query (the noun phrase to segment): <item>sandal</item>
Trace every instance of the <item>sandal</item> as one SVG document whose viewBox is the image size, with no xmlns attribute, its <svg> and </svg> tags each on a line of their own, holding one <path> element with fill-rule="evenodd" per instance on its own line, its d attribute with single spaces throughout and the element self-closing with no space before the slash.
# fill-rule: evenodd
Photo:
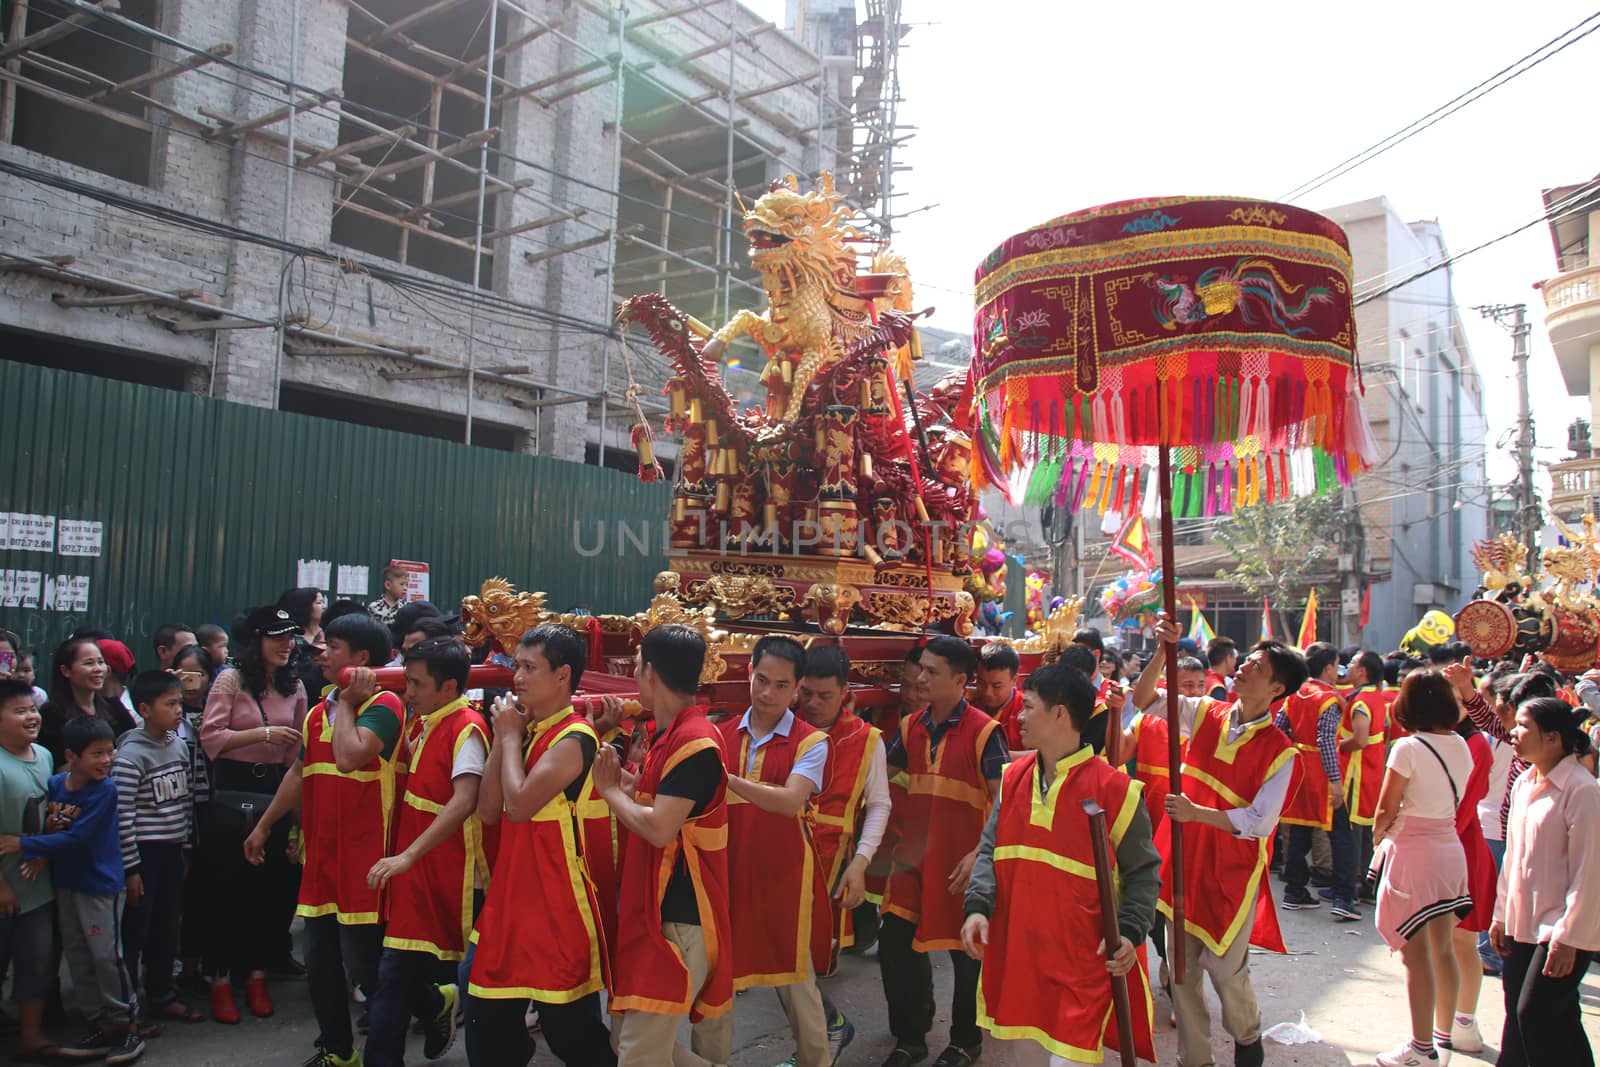
<svg viewBox="0 0 1600 1067">
<path fill-rule="evenodd" d="M 158 1025 L 144 1018 L 134 1019 L 130 1027 L 131 1031 L 140 1038 L 148 1040 L 160 1036 L 160 1029 Z"/>
<path fill-rule="evenodd" d="M 173 1000 L 157 1007 L 154 1012 L 155 1016 L 168 1021 L 182 1022 L 188 1024 L 196 1024 L 205 1021 L 205 1015 L 180 1000 Z"/>
</svg>

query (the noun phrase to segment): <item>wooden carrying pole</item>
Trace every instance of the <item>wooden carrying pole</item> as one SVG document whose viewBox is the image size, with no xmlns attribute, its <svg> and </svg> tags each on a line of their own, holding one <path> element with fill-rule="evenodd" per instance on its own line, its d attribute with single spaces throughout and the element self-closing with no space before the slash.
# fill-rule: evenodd
<svg viewBox="0 0 1600 1067">
<path fill-rule="evenodd" d="M 1121 939 L 1117 921 L 1114 877 L 1111 867 L 1111 850 L 1105 810 L 1090 798 L 1080 802 L 1088 817 L 1101 915 L 1103 936 L 1108 961 L 1116 951 Z M 1127 975 L 1111 975 L 1110 979 L 1122 1067 L 1136 1067 L 1135 1042 Z"/>
<path fill-rule="evenodd" d="M 1174 558 L 1171 455 L 1167 435 L 1164 431 L 1159 446 L 1158 492 L 1160 507 L 1161 562 L 1164 609 L 1168 620 L 1176 620 L 1176 576 Z M 1186 977 L 1185 940 L 1185 904 L 1182 838 L 1182 824 L 1169 817 L 1170 839 L 1170 870 L 1172 886 L 1172 916 L 1168 939 L 1170 964 L 1173 981 L 1182 985 Z M 1166 677 L 1166 702 L 1168 730 L 1168 755 L 1171 794 L 1182 794 L 1178 670 L 1178 658 L 1174 647 L 1164 646 Z M 1166 411 L 1166 387 L 1158 382 L 1158 404 Z"/>
</svg>

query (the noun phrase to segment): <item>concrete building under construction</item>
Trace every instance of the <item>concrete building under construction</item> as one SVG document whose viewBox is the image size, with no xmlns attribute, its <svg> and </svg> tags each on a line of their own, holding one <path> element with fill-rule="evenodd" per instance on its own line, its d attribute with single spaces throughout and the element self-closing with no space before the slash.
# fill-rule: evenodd
<svg viewBox="0 0 1600 1067">
<path fill-rule="evenodd" d="M 730 0 L 2 0 L 0 21 L 0 357 L 515 451 L 619 463 L 633 409 L 624 403 L 631 382 L 649 411 L 665 366 L 647 344 L 622 345 L 611 325 L 616 298 L 656 290 L 708 323 L 761 300 L 737 226 L 740 206 L 781 176 L 832 170 L 867 228 L 886 234 L 892 219 L 900 0 L 791 3 L 789 33 Z"/>
</svg>

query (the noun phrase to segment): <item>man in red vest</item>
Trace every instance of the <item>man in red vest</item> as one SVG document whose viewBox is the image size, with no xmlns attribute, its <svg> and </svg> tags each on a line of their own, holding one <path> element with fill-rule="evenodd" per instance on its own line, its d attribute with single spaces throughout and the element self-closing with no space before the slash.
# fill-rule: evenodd
<svg viewBox="0 0 1600 1067">
<path fill-rule="evenodd" d="M 443 1056 L 455 1041 L 458 992 L 455 984 L 434 984 L 442 963 L 457 964 L 464 958 L 472 919 L 473 891 L 481 849 L 481 830 L 477 814 L 478 791 L 487 755 L 487 734 L 482 718 L 464 696 L 471 664 L 466 647 L 453 636 L 422 641 L 404 653 L 406 699 L 413 716 L 405 735 L 407 769 L 403 794 L 398 798 L 393 854 L 378 860 L 366 875 L 369 888 L 387 891 L 387 924 L 375 995 L 369 999 L 369 1031 L 362 1059 L 368 1067 L 402 1067 L 409 1018 L 416 1017 L 424 1022 L 423 1057 L 432 1060 Z"/>
<path fill-rule="evenodd" d="M 1306 650 L 1305 659 L 1310 679 L 1285 701 L 1277 723 L 1292 740 L 1300 754 L 1302 787 L 1283 808 L 1282 822 L 1289 827 L 1283 877 L 1284 884 L 1283 907 L 1293 910 L 1317 908 L 1322 902 L 1307 891 L 1310 874 L 1308 861 L 1314 829 L 1327 830 L 1332 853 L 1332 914 L 1337 921 L 1356 921 L 1361 917 L 1357 906 L 1353 846 L 1339 750 L 1339 730 L 1346 711 L 1335 687 L 1338 677 L 1338 651 L 1332 644 L 1317 641 Z"/>
<path fill-rule="evenodd" d="M 1161 912 L 1172 920 L 1170 824 L 1183 823 L 1186 977 L 1174 990 L 1182 1067 L 1211 1067 L 1210 1018 L 1203 991 L 1207 974 L 1221 1002 L 1223 1025 L 1235 1042 L 1235 1067 L 1259 1067 L 1264 1062 L 1259 1009 L 1250 976 L 1248 953 L 1251 942 L 1281 952 L 1285 950 L 1265 883 L 1271 840 L 1296 774 L 1295 747 L 1271 721 L 1271 704 L 1300 688 L 1308 676 L 1301 655 L 1273 641 L 1257 645 L 1234 675 L 1235 702 L 1227 706 L 1209 698 L 1178 697 L 1180 730 L 1190 737 L 1183 764 L 1182 793 L 1167 798 L 1168 819 L 1155 836 L 1163 858 Z M 1160 645 L 1134 687 L 1133 702 L 1148 713 L 1166 716 L 1166 702 L 1156 700 L 1157 684 L 1182 630 L 1162 612 L 1155 629 Z"/>
<path fill-rule="evenodd" d="M 969 955 L 983 962 L 979 1001 L 980 1023 L 996 1037 L 1027 1043 L 1021 1062 L 1045 1064 L 1055 1057 L 1077 1062 L 1099 1062 L 1108 1039 L 1116 1047 L 1111 990 L 1105 974 L 1128 975 L 1137 1054 L 1154 1061 L 1149 988 L 1139 950 L 1155 915 L 1161 859 L 1152 842 L 1150 819 L 1140 799 L 1141 788 L 1095 755 L 1082 734 L 1097 705 L 1094 687 L 1080 672 L 1058 663 L 1041 667 L 1027 677 L 1021 741 L 1032 751 L 1006 766 L 999 800 L 988 818 L 965 897 L 962 941 Z M 1107 812 L 1117 886 L 1119 943 L 1108 950 L 1102 930 L 1093 850 L 1082 802 L 1092 800 Z M 1043 900 L 1060 921 L 1040 923 L 1037 909 Z"/>
<path fill-rule="evenodd" d="M 567 1067 L 610 1067 L 617 1062 L 600 1009 L 600 992 L 605 988 L 606 952 L 596 896 L 585 873 L 577 824 L 579 805 L 590 796 L 590 768 L 600 742 L 585 716 L 573 709 L 572 696 L 587 664 L 587 641 L 566 626 L 544 625 L 526 633 L 515 652 L 514 699 L 503 696 L 494 705 L 494 737 L 480 791 L 479 814 L 485 824 L 504 824 L 487 896 L 475 930 L 466 1015 L 468 1060 L 477 1067 L 527 1067 L 537 1047 L 524 1022 L 530 1001 L 539 1011 L 540 1028 L 553 1052 Z"/>
<path fill-rule="evenodd" d="M 358 1063 L 349 1009 L 349 989 L 352 982 L 369 997 L 375 992 L 383 935 L 380 892 L 367 886 L 365 874 L 383 856 L 393 813 L 398 746 L 405 714 L 398 694 L 378 691 L 371 667 L 386 664 L 391 653 L 389 628 L 363 612 L 336 617 L 325 629 L 324 677 L 334 684 L 345 667 L 358 668 L 348 688 L 331 690 L 307 715 L 301 759 L 289 769 L 269 807 L 243 845 L 250 862 L 261 863 L 273 826 L 299 806 L 304 858 L 296 913 L 304 918 L 308 991 L 319 1029 L 312 1064 L 321 1067 L 349 1067 Z"/>
<path fill-rule="evenodd" d="M 1238 657 L 1236 643 L 1230 638 L 1219 636 L 1209 642 L 1206 653 L 1209 666 L 1204 678 L 1205 694 L 1217 700 L 1227 700 L 1231 692 L 1231 681 L 1237 667 Z"/>
<path fill-rule="evenodd" d="M 883 840 L 892 808 L 885 749 L 880 730 L 857 717 L 849 707 L 851 663 L 842 647 L 819 644 L 807 650 L 796 708 L 802 719 L 829 737 L 829 758 L 822 792 L 817 797 L 812 835 L 824 884 L 831 892 L 834 936 L 841 950 L 853 944 L 852 913 L 865 899 L 866 872 Z M 855 1034 L 854 1027 L 823 991 L 822 1000 L 828 1026 L 829 1063 L 836 1062 Z"/>
<path fill-rule="evenodd" d="M 928 700 L 928 708 L 902 722 L 901 736 L 888 748 L 887 763 L 909 775 L 902 824 L 883 912 L 878 955 L 892 1032 L 898 1042 L 883 1067 L 910 1067 L 928 1057 L 926 1038 L 933 1022 L 932 972 L 927 952 L 943 949 L 951 952 L 954 974 L 950 1044 L 935 1062 L 935 1067 L 967 1067 L 978 1059 L 982 1043 L 976 1004 L 979 965 L 961 949 L 962 901 L 990 805 L 999 791 L 1001 774 L 1008 757 L 1004 736 L 992 718 L 968 704 L 964 694 L 976 668 L 976 655 L 967 641 L 943 634 L 931 639 L 922 650 L 920 688 Z"/>
<path fill-rule="evenodd" d="M 618 900 L 622 916 L 613 961 L 610 1011 L 622 1017 L 616 1033 L 619 1067 L 724 1064 L 731 1058 L 731 1031 L 713 1021 L 732 1010 L 733 944 L 729 919 L 727 781 L 720 734 L 696 700 L 706 649 L 703 637 L 691 627 L 669 623 L 646 632 L 635 658 L 641 704 L 653 714 L 657 731 L 637 776 L 624 774 L 615 748 L 603 746 L 592 768 L 595 788 L 627 831 Z M 675 1046 L 677 1031 L 686 1018 L 693 1023 L 692 1052 Z"/>
<path fill-rule="evenodd" d="M 719 723 L 729 790 L 729 905 L 733 931 L 733 989 L 774 988 L 789 1020 L 799 1067 L 831 1067 L 826 1018 L 816 982 L 817 972 L 826 973 L 831 960 L 832 927 L 826 887 L 807 824 L 812 799 L 823 787 L 829 752 L 828 735 L 797 718 L 790 708 L 805 666 L 805 651 L 799 643 L 782 635 L 768 635 L 757 641 L 748 664 L 750 703 L 745 715 Z M 703 1025 L 725 1029 L 731 1046 L 732 1013 Z"/>
<path fill-rule="evenodd" d="M 1373 849 L 1372 830 L 1385 768 L 1387 742 L 1390 733 L 1389 710 L 1396 694 L 1395 690 L 1384 688 L 1384 660 L 1375 652 L 1366 650 L 1352 658 L 1344 679 L 1350 690 L 1340 731 L 1341 768 L 1344 772 L 1346 808 L 1350 822 L 1354 857 L 1353 869 L 1358 879 L 1369 867 Z"/>
<path fill-rule="evenodd" d="M 1014 648 L 1008 643 L 1001 641 L 989 641 L 980 648 L 977 672 L 973 686 L 972 703 L 995 719 L 1004 733 L 1008 747 L 1014 756 L 1021 748 L 1021 712 L 1023 704 L 1023 693 L 1014 685 L 1020 668 L 1020 659 Z"/>
</svg>

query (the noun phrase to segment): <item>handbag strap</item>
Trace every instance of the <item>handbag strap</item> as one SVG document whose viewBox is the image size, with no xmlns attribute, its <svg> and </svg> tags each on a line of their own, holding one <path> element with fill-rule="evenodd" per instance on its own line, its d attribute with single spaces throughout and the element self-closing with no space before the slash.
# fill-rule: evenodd
<svg viewBox="0 0 1600 1067">
<path fill-rule="evenodd" d="M 1452 789 L 1454 808 L 1459 808 L 1460 804 L 1459 792 L 1446 762 L 1440 753 L 1420 735 L 1413 735 L 1434 756 L 1444 771 Z"/>
</svg>

